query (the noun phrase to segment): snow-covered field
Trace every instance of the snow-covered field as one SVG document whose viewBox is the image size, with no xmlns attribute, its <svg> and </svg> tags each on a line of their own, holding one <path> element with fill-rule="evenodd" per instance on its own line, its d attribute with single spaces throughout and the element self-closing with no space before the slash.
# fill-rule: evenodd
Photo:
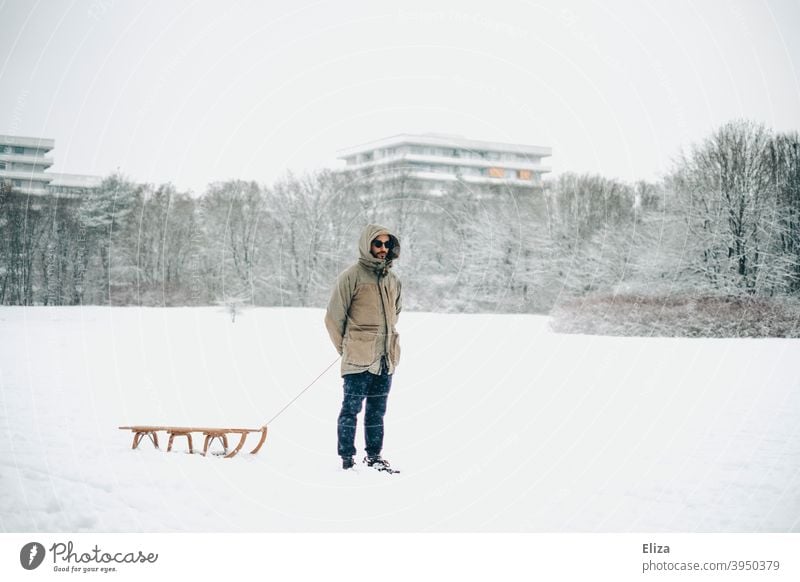
<svg viewBox="0 0 800 582">
<path fill-rule="evenodd" d="M 261 454 L 227 459 L 185 454 L 183 440 L 171 454 L 154 450 L 148 440 L 132 452 L 131 434 L 116 427 L 131 423 L 257 427 L 275 414 L 337 357 L 322 326 L 323 311 L 311 309 L 250 309 L 234 322 L 215 308 L 86 308 L 0 308 L 0 529 L 6 532 L 121 531 L 373 531 L 800 532 L 800 340 L 713 340 L 617 338 L 555 334 L 544 317 L 516 315 L 455 315 L 403 313 L 399 324 L 404 353 L 390 396 L 384 455 L 403 472 L 392 477 L 361 466 L 357 472 L 342 472 L 336 455 L 335 432 L 342 387 L 337 365 L 274 422 Z"/>
</svg>

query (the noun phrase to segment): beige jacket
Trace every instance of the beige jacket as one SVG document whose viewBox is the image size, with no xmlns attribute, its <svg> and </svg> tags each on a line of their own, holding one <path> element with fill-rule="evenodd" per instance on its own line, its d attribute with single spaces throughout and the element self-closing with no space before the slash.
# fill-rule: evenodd
<svg viewBox="0 0 800 582">
<path fill-rule="evenodd" d="M 359 241 L 359 261 L 338 275 L 326 312 L 325 324 L 334 347 L 342 355 L 341 376 L 368 371 L 376 374 L 380 373 L 381 359 L 385 355 L 389 374 L 393 373 L 400 360 L 400 347 L 395 325 L 402 307 L 400 279 L 391 271 L 392 262 L 399 257 L 400 241 L 384 227 L 377 225 L 368 225 L 364 230 Z M 370 253 L 371 243 L 377 236 L 386 234 L 395 245 L 384 260 L 376 259 Z"/>
</svg>

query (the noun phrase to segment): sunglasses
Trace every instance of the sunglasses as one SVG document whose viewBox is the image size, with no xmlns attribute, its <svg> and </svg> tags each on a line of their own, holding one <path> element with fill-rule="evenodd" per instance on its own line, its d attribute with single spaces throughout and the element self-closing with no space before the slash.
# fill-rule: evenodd
<svg viewBox="0 0 800 582">
<path fill-rule="evenodd" d="M 385 243 L 379 240 L 373 240 L 372 243 L 373 246 L 380 249 L 381 248 L 385 247 L 387 249 L 391 250 L 394 246 L 394 245 L 390 239 L 390 241 L 386 241 Z"/>
</svg>

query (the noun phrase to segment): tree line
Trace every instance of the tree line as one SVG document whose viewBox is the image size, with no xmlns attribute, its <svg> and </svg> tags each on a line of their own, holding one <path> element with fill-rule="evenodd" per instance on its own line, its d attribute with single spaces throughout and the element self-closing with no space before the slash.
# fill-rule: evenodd
<svg viewBox="0 0 800 582">
<path fill-rule="evenodd" d="M 433 195 L 408 175 L 361 175 L 326 170 L 299 176 L 290 173 L 271 186 L 243 181 L 214 182 L 198 195 L 164 185 L 137 184 L 118 174 L 107 177 L 96 191 L 77 198 L 26 196 L 5 185 L 0 190 L 0 303 L 6 305 L 204 305 L 231 302 L 270 306 L 324 306 L 336 275 L 356 258 L 357 239 L 363 225 L 371 221 L 395 228 L 404 244 L 396 269 L 403 278 L 407 309 L 437 311 L 504 312 L 547 312 L 561 300 L 596 294 L 709 295 L 797 298 L 800 291 L 800 158 L 798 133 L 779 134 L 750 121 L 734 121 L 720 128 L 675 160 L 671 173 L 658 182 L 628 183 L 596 175 L 564 174 L 538 188 L 493 187 L 479 190 L 460 180 Z"/>
</svg>

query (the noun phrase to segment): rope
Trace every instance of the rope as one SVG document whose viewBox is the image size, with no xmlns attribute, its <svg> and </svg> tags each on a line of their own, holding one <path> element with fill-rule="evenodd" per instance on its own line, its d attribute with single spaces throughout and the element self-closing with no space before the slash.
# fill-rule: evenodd
<svg viewBox="0 0 800 582">
<path fill-rule="evenodd" d="M 276 414 L 268 421 L 261 427 L 263 428 L 270 424 L 277 418 L 297 400 L 304 393 L 309 389 L 335 364 L 342 358 L 340 356 L 335 360 L 328 366 L 306 387 L 298 394 Z"/>
</svg>

